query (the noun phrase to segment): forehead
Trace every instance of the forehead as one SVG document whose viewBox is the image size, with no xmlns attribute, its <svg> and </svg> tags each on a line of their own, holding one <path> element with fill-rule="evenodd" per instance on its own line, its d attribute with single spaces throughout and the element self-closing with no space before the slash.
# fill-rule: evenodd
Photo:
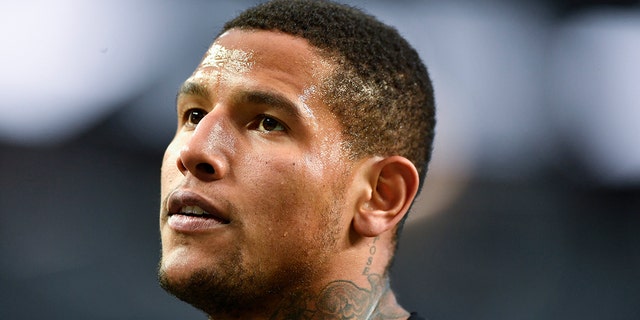
<svg viewBox="0 0 640 320">
<path fill-rule="evenodd" d="M 205 78 L 214 76 L 218 79 L 240 78 L 244 77 L 246 81 L 254 80 L 259 81 L 263 80 L 263 85 L 267 84 L 267 80 L 275 85 L 287 85 L 293 90 L 305 90 L 312 86 L 318 88 L 323 82 L 328 80 L 333 70 L 333 65 L 319 55 L 317 49 L 308 43 L 305 39 L 276 31 L 231 29 L 217 38 L 205 55 L 194 75 L 199 75 Z"/>
<path fill-rule="evenodd" d="M 219 102 L 234 102 L 240 106 L 242 102 L 255 101 L 258 96 L 261 105 L 271 105 L 283 111 L 287 111 L 317 130 L 319 125 L 318 121 L 329 121 L 335 124 L 340 132 L 342 125 L 326 103 L 325 90 L 335 69 L 334 64 L 321 56 L 318 50 L 302 38 L 279 32 L 259 30 L 247 30 L 231 29 L 218 37 L 208 50 L 199 65 L 191 76 L 178 91 L 178 104 L 183 101 L 182 97 L 194 96 L 204 98 L 205 103 L 215 105 Z M 253 99 L 246 100 L 247 96 Z"/>
<path fill-rule="evenodd" d="M 334 71 L 334 64 L 323 58 L 315 47 L 302 38 L 275 31 L 231 29 L 218 37 L 205 54 L 200 64 L 179 91 L 178 98 L 184 95 L 194 95 L 206 98 L 212 103 L 227 96 L 241 95 L 254 91 L 274 93 L 281 98 L 286 98 L 293 105 L 297 105 L 299 113 L 313 117 L 323 114 L 333 116 L 326 104 L 324 89 Z M 194 85 L 198 90 L 193 91 Z"/>
</svg>

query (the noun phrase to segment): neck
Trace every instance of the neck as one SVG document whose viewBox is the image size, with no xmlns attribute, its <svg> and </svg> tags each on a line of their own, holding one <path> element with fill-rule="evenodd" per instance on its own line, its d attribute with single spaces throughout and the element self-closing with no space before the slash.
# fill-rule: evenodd
<svg viewBox="0 0 640 320">
<path fill-rule="evenodd" d="M 272 314 L 266 317 L 262 317 L 254 315 L 249 318 L 256 319 L 286 320 L 319 319 L 406 319 L 410 315 L 397 304 L 395 297 L 390 288 L 388 279 L 376 274 L 370 274 L 367 278 L 369 285 L 365 287 L 358 286 L 355 282 L 346 280 L 336 280 L 329 283 L 317 294 L 311 295 L 294 295 L 288 299 L 283 300 Z M 208 319 L 215 320 L 226 318 L 211 315 Z"/>
</svg>

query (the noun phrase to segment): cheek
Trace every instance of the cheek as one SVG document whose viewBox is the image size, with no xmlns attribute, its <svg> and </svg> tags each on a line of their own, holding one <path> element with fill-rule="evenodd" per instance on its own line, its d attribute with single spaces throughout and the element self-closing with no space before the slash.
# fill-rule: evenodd
<svg viewBox="0 0 640 320">
<path fill-rule="evenodd" d="M 288 160 L 278 159 L 261 159 L 257 166 L 255 162 L 251 167 L 246 183 L 250 188 L 246 194 L 250 203 L 254 204 L 253 212 L 259 212 L 263 215 L 272 217 L 268 222 L 285 223 L 292 227 L 296 226 L 307 227 L 314 223 L 321 212 L 317 211 L 325 210 L 332 197 L 335 185 L 340 177 L 334 176 L 332 167 L 318 157 L 296 155 L 298 156 L 287 157 Z"/>
<path fill-rule="evenodd" d="M 174 139 L 167 148 L 164 154 L 162 163 L 161 168 L 161 194 L 164 195 L 171 189 L 171 187 L 178 176 L 181 175 L 177 167 L 177 158 L 179 147 Z"/>
<path fill-rule="evenodd" d="M 244 158 L 244 163 L 237 166 L 235 172 L 238 183 L 246 188 L 242 195 L 244 204 L 253 206 L 246 212 L 254 212 L 256 216 L 267 216 L 271 218 L 265 222 L 270 223 L 274 218 L 281 221 L 291 219 L 294 214 L 290 211 L 299 211 L 304 199 L 303 194 L 307 193 L 313 182 L 307 178 L 307 173 L 301 168 L 305 165 L 293 157 L 262 157 L 255 158 Z M 242 172 L 238 171 L 241 167 Z"/>
<path fill-rule="evenodd" d="M 342 154 L 340 150 L 338 142 L 328 139 L 321 142 L 314 151 L 303 156 L 300 161 L 300 166 L 305 169 L 299 176 L 310 182 L 311 186 L 317 188 L 320 193 L 329 193 L 333 192 L 335 188 L 339 187 L 344 179 L 346 164 L 341 156 Z"/>
</svg>

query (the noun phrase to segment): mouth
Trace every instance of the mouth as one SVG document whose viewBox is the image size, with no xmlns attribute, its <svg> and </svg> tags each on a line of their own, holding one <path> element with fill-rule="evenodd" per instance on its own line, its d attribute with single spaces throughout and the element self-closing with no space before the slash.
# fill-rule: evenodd
<svg viewBox="0 0 640 320">
<path fill-rule="evenodd" d="M 193 217 L 205 219 L 209 219 L 218 220 L 220 223 L 227 224 L 230 222 L 223 218 L 218 215 L 209 212 L 197 205 L 186 205 L 181 207 L 180 207 L 178 211 L 173 213 L 171 212 L 168 213 L 168 216 L 171 217 L 175 215 L 180 215 L 189 217 Z"/>
<path fill-rule="evenodd" d="M 229 224 L 230 220 L 223 215 L 211 202 L 206 200 L 199 195 L 189 191 L 179 190 L 175 190 L 169 197 L 167 203 L 167 222 L 170 227 L 177 231 L 186 232 L 203 231 Z"/>
</svg>

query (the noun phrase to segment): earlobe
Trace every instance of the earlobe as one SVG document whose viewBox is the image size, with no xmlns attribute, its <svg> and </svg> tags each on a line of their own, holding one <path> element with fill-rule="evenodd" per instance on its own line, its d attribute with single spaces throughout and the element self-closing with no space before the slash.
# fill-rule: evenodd
<svg viewBox="0 0 640 320">
<path fill-rule="evenodd" d="M 419 182 L 417 170 L 411 161 L 401 156 L 392 156 L 385 158 L 373 158 L 376 160 L 365 163 L 369 166 L 366 171 L 367 179 L 369 186 L 362 190 L 368 190 L 359 199 L 357 210 L 353 223 L 355 231 L 362 236 L 371 237 L 377 236 L 396 226 L 402 219 L 410 207 L 417 193 Z"/>
</svg>

